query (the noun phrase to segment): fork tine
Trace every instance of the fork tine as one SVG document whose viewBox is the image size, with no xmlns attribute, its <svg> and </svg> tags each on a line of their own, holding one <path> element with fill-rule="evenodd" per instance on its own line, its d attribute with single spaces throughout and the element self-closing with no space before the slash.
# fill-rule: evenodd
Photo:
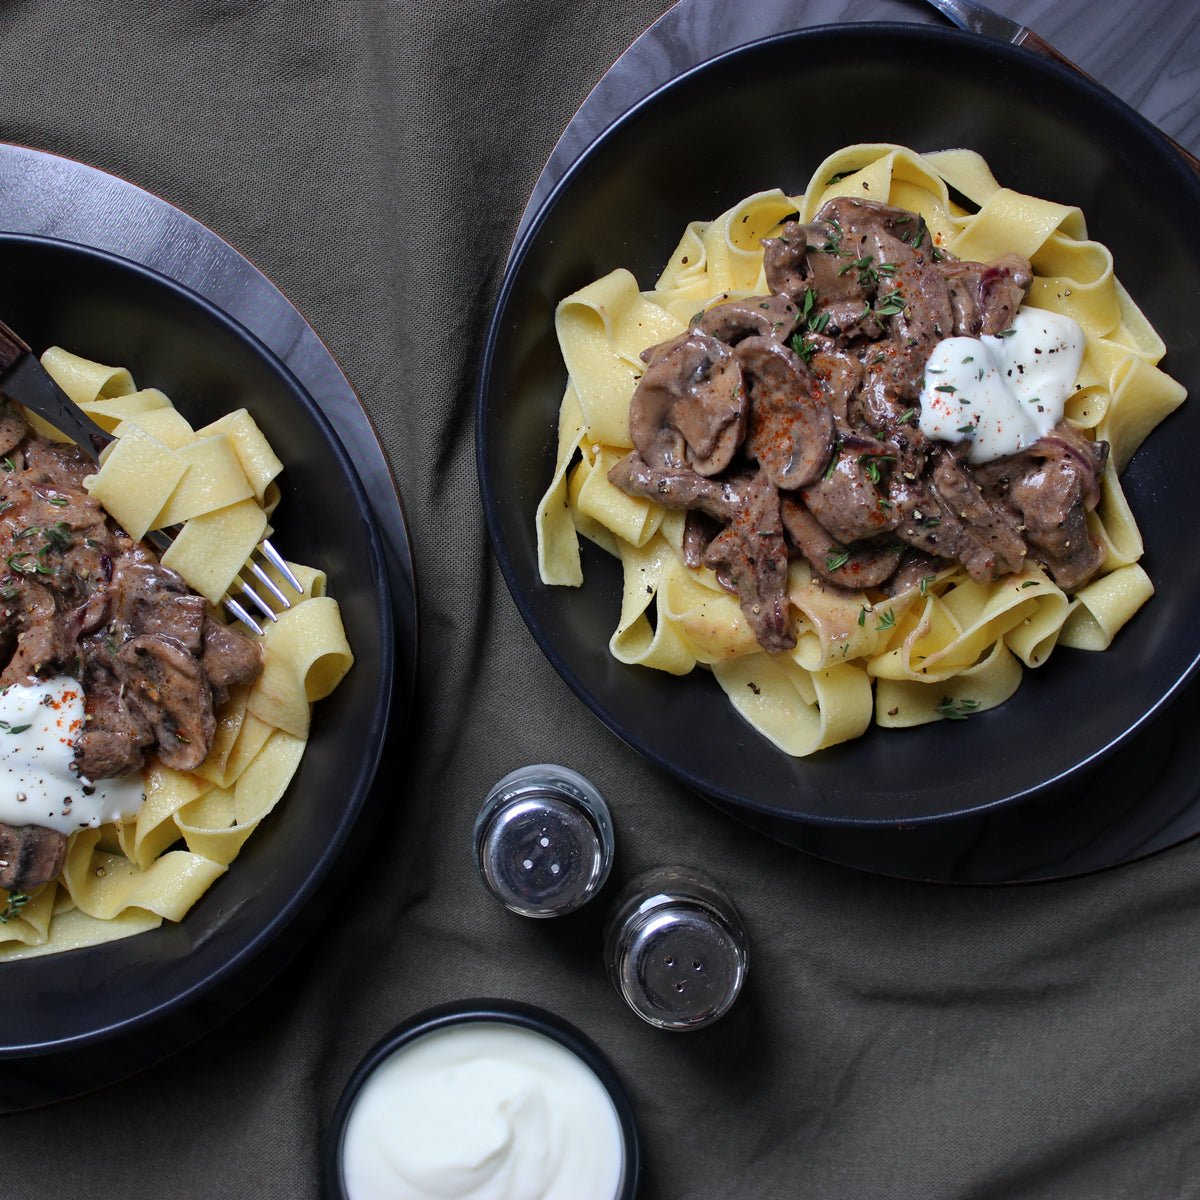
<svg viewBox="0 0 1200 1200">
<path fill-rule="evenodd" d="M 261 567 L 250 561 L 249 566 L 252 573 L 270 592 L 279 602 L 283 609 L 291 608 L 291 602 Z"/>
<path fill-rule="evenodd" d="M 303 594 L 303 587 L 286 562 L 273 547 L 269 539 L 264 539 L 258 547 L 270 564 L 274 566 L 298 594 Z"/>
<path fill-rule="evenodd" d="M 273 622 L 277 619 L 274 611 L 254 590 L 250 585 L 242 581 L 242 594 L 250 600 L 253 604 L 269 621 Z"/>
<path fill-rule="evenodd" d="M 226 608 L 232 613 L 235 618 L 248 626 L 256 635 L 263 636 L 263 629 L 239 602 L 231 598 L 227 597 L 224 602 Z"/>
</svg>

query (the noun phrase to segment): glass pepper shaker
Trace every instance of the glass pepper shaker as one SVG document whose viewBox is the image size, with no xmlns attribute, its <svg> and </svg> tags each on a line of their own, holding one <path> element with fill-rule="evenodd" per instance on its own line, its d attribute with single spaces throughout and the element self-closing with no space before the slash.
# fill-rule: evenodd
<svg viewBox="0 0 1200 1200">
<path fill-rule="evenodd" d="M 476 820 L 473 839 L 476 865 L 487 887 L 510 910 L 529 917 L 552 917 L 574 911 L 599 891 L 609 876 L 614 852 L 614 835 L 610 812 L 597 788 L 572 769 L 552 764 L 536 764 L 511 772 L 491 789 Z"/>
<path fill-rule="evenodd" d="M 680 867 L 660 867 L 640 875 L 626 887 L 615 904 L 605 931 L 605 958 L 610 980 L 635 1013 L 657 1027 L 681 1032 L 710 1026 L 728 1011 L 739 993 L 748 969 L 748 947 L 745 929 L 729 897 L 714 882 L 696 871 Z"/>
</svg>

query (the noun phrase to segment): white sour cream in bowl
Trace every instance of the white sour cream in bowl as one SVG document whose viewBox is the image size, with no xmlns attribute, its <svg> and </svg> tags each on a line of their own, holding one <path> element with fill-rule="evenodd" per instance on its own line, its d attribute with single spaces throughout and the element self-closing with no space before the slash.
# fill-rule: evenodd
<svg viewBox="0 0 1200 1200">
<path fill-rule="evenodd" d="M 333 1123 L 330 1161 L 331 1191 L 346 1200 L 633 1200 L 638 1176 L 637 1138 L 629 1102 L 606 1060 L 581 1034 L 548 1013 L 520 1005 L 488 1001 L 473 1009 L 439 1009 L 416 1017 L 379 1043 L 358 1068 L 344 1093 Z"/>
</svg>

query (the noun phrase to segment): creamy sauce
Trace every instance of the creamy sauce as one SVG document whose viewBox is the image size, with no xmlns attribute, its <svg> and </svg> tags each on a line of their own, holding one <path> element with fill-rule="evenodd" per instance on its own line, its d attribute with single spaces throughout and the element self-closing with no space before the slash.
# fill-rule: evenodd
<svg viewBox="0 0 1200 1200">
<path fill-rule="evenodd" d="M 1084 336 L 1078 324 L 1066 316 L 1027 307 L 1019 312 L 1006 336 L 954 337 L 938 343 L 926 364 L 918 428 L 928 437 L 953 443 L 971 439 L 970 463 L 980 463 L 1014 453 L 1036 442 L 1062 420 L 1065 402 L 1074 389 L 1083 354 Z"/>
<path fill-rule="evenodd" d="M 606 1090 L 586 1064 L 553 1039 L 521 1027 L 498 1023 L 466 1023 L 432 1032 L 397 1050 L 371 1074 L 350 1111 L 343 1147 L 344 1183 L 352 1200 L 614 1200 L 622 1177 L 622 1139 L 615 1109 Z"/>
<path fill-rule="evenodd" d="M 84 698 L 81 684 L 68 677 L 59 677 L 29 685 L 13 685 L 0 692 L 0 822 L 12 825 L 39 825 L 64 833 L 135 815 L 145 798 L 141 774 L 93 782 L 80 776 L 73 768 L 74 743 L 84 726 Z"/>
</svg>

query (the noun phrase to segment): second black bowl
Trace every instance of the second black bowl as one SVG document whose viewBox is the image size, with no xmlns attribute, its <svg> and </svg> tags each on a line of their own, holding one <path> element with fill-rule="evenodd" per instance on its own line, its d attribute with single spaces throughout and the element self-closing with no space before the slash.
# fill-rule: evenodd
<svg viewBox="0 0 1200 1200">
<path fill-rule="evenodd" d="M 344 851 L 365 809 L 383 744 L 392 698 L 395 645 L 390 587 L 372 512 L 352 463 L 323 413 L 284 365 L 248 331 L 189 290 L 127 260 L 64 242 L 1 233 L 0 314 L 37 352 L 54 343 L 87 357 L 130 368 L 139 386 L 162 388 L 196 428 L 242 406 L 250 410 L 285 465 L 273 542 L 285 557 L 325 568 L 357 661 L 340 687 L 316 708 L 308 748 L 287 793 L 231 866 L 181 921 L 123 941 L 0 965 L 0 1002 L 6 1015 L 0 1039 L 0 1060 L 81 1049 L 125 1034 L 176 1049 L 183 1032 L 162 1029 L 165 1019 L 220 995 L 221 1013 L 252 993 L 283 965 L 277 949 Z M 215 1019 L 205 1012 L 196 1030 Z"/>
<path fill-rule="evenodd" d="M 689 220 L 713 218 L 745 194 L 775 186 L 794 194 L 833 149 L 856 142 L 896 142 L 923 152 L 959 146 L 980 151 L 1004 186 L 1083 208 L 1091 235 L 1112 248 L 1119 276 L 1169 346 L 1165 367 L 1191 391 L 1200 390 L 1200 347 L 1192 329 L 1200 285 L 1200 183 L 1142 118 L 1098 86 L 1016 48 L 950 31 L 911 26 L 849 26 L 785 34 L 730 52 L 665 85 L 615 124 L 584 154 L 549 198 L 513 257 L 490 332 L 477 414 L 478 470 L 493 542 L 504 576 L 532 633 L 560 674 L 612 731 L 686 783 L 723 802 L 776 816 L 839 824 L 907 823 L 945 819 L 1044 791 L 1115 746 L 1165 704 L 1197 666 L 1200 636 L 1193 605 L 1200 592 L 1200 556 L 1193 551 L 1189 520 L 1197 499 L 1192 448 L 1200 431 L 1200 406 L 1193 399 L 1146 441 L 1122 480 L 1147 544 L 1145 564 L 1159 592 L 1103 655 L 1061 650 L 1002 707 L 969 720 L 898 731 L 871 729 L 864 738 L 797 761 L 762 739 L 732 711 L 716 683 L 702 670 L 682 679 L 617 663 L 606 648 L 620 610 L 620 567 L 601 553 L 585 553 L 582 589 L 547 588 L 538 579 L 533 513 L 553 471 L 556 417 L 566 379 L 552 327 L 557 300 L 621 265 L 650 287 Z"/>
</svg>

